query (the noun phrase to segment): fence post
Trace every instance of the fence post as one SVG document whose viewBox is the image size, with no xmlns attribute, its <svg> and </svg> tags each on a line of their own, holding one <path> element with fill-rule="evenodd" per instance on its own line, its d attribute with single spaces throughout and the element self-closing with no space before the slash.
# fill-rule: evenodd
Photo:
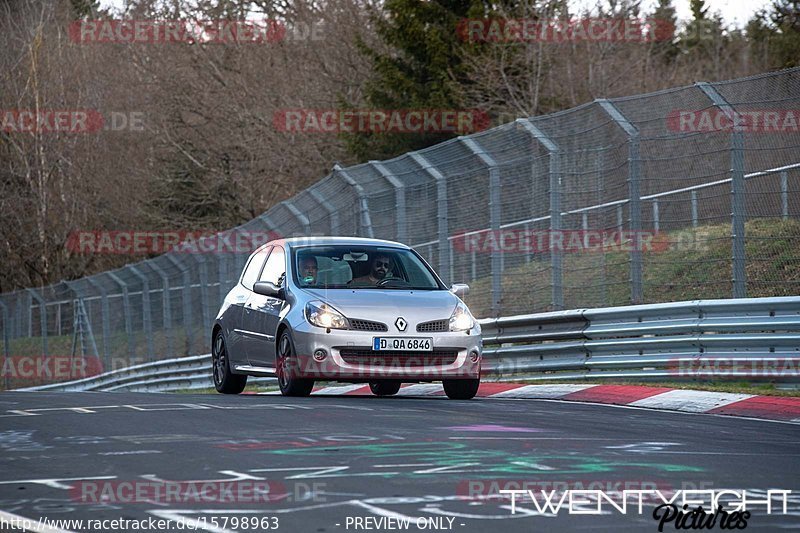
<svg viewBox="0 0 800 533">
<path fill-rule="evenodd" d="M 692 225 L 693 229 L 696 229 L 698 225 L 698 204 L 697 193 L 693 190 L 691 193 L 691 209 Z"/>
<path fill-rule="evenodd" d="M 643 302 L 643 274 L 641 220 L 641 164 L 639 138 L 639 131 L 621 112 L 612 102 L 604 99 L 595 100 L 609 116 L 628 136 L 629 153 L 628 162 L 629 216 L 630 216 L 629 229 L 634 237 L 634 242 L 630 253 L 631 289 L 631 304 L 638 304 Z"/>
<path fill-rule="evenodd" d="M 745 202 L 744 161 L 744 134 L 741 127 L 738 113 L 712 85 L 706 82 L 695 83 L 703 93 L 711 100 L 715 107 L 724 112 L 733 125 L 730 139 L 731 145 L 730 151 L 731 171 L 732 242 L 733 298 L 746 298 L 746 292 L 745 219 L 746 221 Z"/>
<path fill-rule="evenodd" d="M 652 204 L 653 216 L 653 228 L 655 232 L 658 232 L 660 228 L 659 213 L 659 204 L 657 199 L 654 199 Z"/>
<path fill-rule="evenodd" d="M 181 272 L 183 285 L 182 297 L 184 334 L 185 332 L 184 346 L 187 355 L 191 347 L 192 325 L 193 317 L 192 319 L 191 276 L 190 269 L 182 262 L 177 259 L 171 254 L 166 254 L 165 257 Z"/>
<path fill-rule="evenodd" d="M 25 306 L 23 302 L 25 296 L 27 296 L 27 300 L 30 301 L 30 297 L 25 291 L 21 290 L 16 292 L 17 298 L 17 303 L 15 307 L 16 318 L 15 323 L 16 329 L 16 333 L 15 338 L 21 338 L 25 336 L 23 329 L 24 329 L 23 322 L 23 310 Z"/>
<path fill-rule="evenodd" d="M 191 254 L 191 256 L 195 261 L 198 266 L 199 287 L 201 300 L 201 316 L 203 328 L 203 335 L 207 329 L 210 331 L 211 320 L 210 319 L 210 305 L 208 296 L 209 282 L 207 266 L 207 258 L 202 254 Z"/>
<path fill-rule="evenodd" d="M 3 333 L 3 337 L 4 355 L 5 359 L 10 358 L 9 322 L 9 317 L 8 308 L 6 304 L 0 300 L 0 309 L 2 309 Z M 10 373 L 4 373 L 4 389 L 7 390 L 10 388 Z"/>
<path fill-rule="evenodd" d="M 102 326 L 101 326 L 103 341 L 103 355 L 105 362 L 105 370 L 113 370 L 113 363 L 111 359 L 109 346 L 110 342 L 110 315 L 107 291 L 99 282 L 94 279 L 94 276 L 88 276 L 85 280 L 100 293 L 101 301 L 101 316 Z"/>
<path fill-rule="evenodd" d="M 133 265 L 129 265 L 124 267 L 139 279 L 142 285 L 142 310 L 143 330 L 146 338 L 147 356 L 150 361 L 155 359 L 154 341 L 153 338 L 149 283 L 145 275 Z"/>
<path fill-rule="evenodd" d="M 366 194 L 362 186 L 353 178 L 349 174 L 346 170 L 337 163 L 333 168 L 334 172 L 341 176 L 347 184 L 354 189 L 359 199 L 360 213 L 360 230 L 365 232 L 367 237 L 374 238 L 373 230 L 370 216 L 368 203 Z"/>
<path fill-rule="evenodd" d="M 37 293 L 35 289 L 30 288 L 25 290 L 38 302 L 40 309 L 40 330 L 42 341 L 43 356 L 48 356 L 47 321 L 45 300 L 41 295 Z M 32 319 L 30 328 L 32 328 Z"/>
<path fill-rule="evenodd" d="M 782 214 L 782 218 L 784 221 L 788 220 L 789 215 L 788 200 L 788 172 L 784 170 L 780 174 L 781 184 Z"/>
<path fill-rule="evenodd" d="M 433 177 L 437 185 L 437 230 L 439 265 L 439 274 L 446 277 L 450 272 L 448 245 L 449 244 L 447 182 L 446 177 L 437 169 L 423 156 L 416 152 L 412 152 L 408 155 L 420 166 L 424 172 Z M 450 279 L 445 281 L 451 285 L 454 280 Z"/>
<path fill-rule="evenodd" d="M 339 214 L 336 208 L 318 191 L 313 186 L 308 189 L 309 193 L 315 201 L 321 205 L 329 214 L 330 230 L 330 235 L 337 235 L 341 230 Z"/>
<path fill-rule="evenodd" d="M 550 205 L 550 231 L 555 232 L 561 231 L 561 195 L 560 154 L 559 147 L 543 132 L 528 119 L 519 118 L 516 122 L 532 135 L 535 140 L 542 144 L 549 154 L 549 183 Z M 562 255 L 560 250 L 551 247 L 550 253 L 551 261 L 551 286 L 552 300 L 551 305 L 554 310 L 559 310 L 564 308 L 563 289 L 563 276 Z"/>
<path fill-rule="evenodd" d="M 148 266 L 161 278 L 163 290 L 162 297 L 162 317 L 164 334 L 168 353 L 167 357 L 175 356 L 172 335 L 172 326 L 170 292 L 169 278 L 165 271 L 156 264 L 155 259 L 147 262 Z"/>
<path fill-rule="evenodd" d="M 495 235 L 495 241 L 502 241 L 499 234 L 502 217 L 501 190 L 501 177 L 498 163 L 473 139 L 463 136 L 458 139 L 488 168 L 489 176 L 489 205 L 491 230 Z M 502 276 L 501 251 L 495 246 L 491 253 L 491 274 L 492 278 L 491 289 L 492 300 L 491 305 L 492 316 L 496 317 L 500 315 L 502 303 Z"/>
<path fill-rule="evenodd" d="M 394 189 L 395 193 L 396 215 L 396 240 L 400 242 L 406 243 L 407 239 L 407 217 L 405 187 L 403 183 L 396 177 L 390 173 L 388 169 L 381 163 L 377 161 L 368 161 Z"/>
<path fill-rule="evenodd" d="M 307 237 L 311 234 L 311 227 L 310 222 L 307 216 L 302 213 L 290 200 L 286 200 L 280 203 L 285 206 L 300 223 L 303 227 L 303 231 Z"/>
<path fill-rule="evenodd" d="M 217 262 L 218 292 L 218 299 L 221 306 L 228 292 L 227 285 L 228 279 L 228 260 L 229 254 L 234 254 L 233 248 L 230 248 L 229 251 L 219 250 L 213 256 Z"/>
<path fill-rule="evenodd" d="M 91 349 L 92 354 L 99 359 L 99 354 L 97 348 L 91 323 L 85 305 L 85 296 L 80 290 L 76 288 L 77 283 L 73 281 L 65 281 L 63 282 L 74 295 L 73 306 L 73 317 L 79 320 L 82 314 L 86 321 L 86 330 L 82 330 L 82 334 L 88 336 L 89 347 L 85 345 L 83 336 L 80 337 L 81 353 L 81 357 L 85 360 L 87 348 Z M 74 368 L 74 359 L 77 346 L 78 337 L 78 332 L 75 328 L 75 322 L 73 319 L 73 338 L 70 365 L 70 378 Z M 83 328 L 83 324 L 79 324 L 79 327 Z"/>
<path fill-rule="evenodd" d="M 103 273 L 106 275 L 113 281 L 120 286 L 122 291 L 125 328 L 128 344 L 128 350 L 131 360 L 128 364 L 136 364 L 133 360 L 135 357 L 135 341 L 133 337 L 131 313 L 128 288 L 126 283 L 114 273 L 110 271 Z"/>
</svg>

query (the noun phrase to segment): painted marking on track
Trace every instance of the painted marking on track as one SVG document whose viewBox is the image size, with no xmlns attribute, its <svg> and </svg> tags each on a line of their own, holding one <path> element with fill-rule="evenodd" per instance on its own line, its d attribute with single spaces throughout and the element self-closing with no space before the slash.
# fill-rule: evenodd
<svg viewBox="0 0 800 533">
<path fill-rule="evenodd" d="M 234 531 L 214 526 L 211 522 L 197 520 L 184 516 L 184 513 L 200 514 L 202 512 L 182 510 L 150 510 L 148 513 L 160 518 L 177 523 L 182 523 L 186 524 L 188 530 L 205 530 L 214 533 L 235 533 Z M 223 514 L 233 514 L 227 511 Z M 217 513 L 223 515 L 222 510 Z"/>
<path fill-rule="evenodd" d="M 0 510 L 0 517 L 6 524 L 23 524 L 25 521 L 30 522 L 30 527 L 24 528 L 26 527 L 15 528 L 15 530 L 35 532 L 36 533 L 74 533 L 68 530 L 60 529 L 41 524 L 36 520 L 30 519 L 8 512 Z"/>
<path fill-rule="evenodd" d="M 72 489 L 72 485 L 68 485 L 60 482 L 92 480 L 105 480 L 116 479 L 116 476 L 103 476 L 99 477 L 88 477 L 66 478 L 33 479 L 23 480 L 16 480 L 0 481 L 0 485 L 19 484 L 41 484 L 52 488 L 68 490 Z"/>
<path fill-rule="evenodd" d="M 441 391 L 442 387 L 440 384 L 415 384 L 400 389 L 396 396 L 412 396 L 421 395 L 423 396 L 435 393 Z"/>
<path fill-rule="evenodd" d="M 716 393 L 703 391 L 685 390 L 676 389 L 630 403 L 629 406 L 676 410 L 702 413 L 712 409 L 753 397 L 752 394 Z"/>
<path fill-rule="evenodd" d="M 365 386 L 362 382 L 361 384 L 351 384 L 343 386 L 329 386 L 313 392 L 313 394 L 338 395 L 343 395 L 351 391 L 359 389 Z"/>
<path fill-rule="evenodd" d="M 370 504 L 360 500 L 353 500 L 348 503 L 354 506 L 362 508 L 374 514 L 390 518 L 394 518 L 401 520 L 415 521 L 418 517 L 413 517 Z"/>
<path fill-rule="evenodd" d="M 560 385 L 543 386 L 541 385 L 529 385 L 491 395 L 490 398 L 526 398 L 533 399 L 537 398 L 556 399 L 581 390 L 596 386 L 591 384 L 564 384 Z"/>
<path fill-rule="evenodd" d="M 181 410 L 204 409 L 211 409 L 210 407 L 203 405 L 188 403 L 178 403 L 174 404 L 157 404 L 133 405 L 126 404 L 121 406 L 138 411 L 164 411 Z"/>
<path fill-rule="evenodd" d="M 546 431 L 538 428 L 517 427 L 510 426 L 487 424 L 482 425 L 452 426 L 440 428 L 441 429 L 470 432 L 493 432 L 528 433 L 537 433 L 537 432 Z"/>
</svg>

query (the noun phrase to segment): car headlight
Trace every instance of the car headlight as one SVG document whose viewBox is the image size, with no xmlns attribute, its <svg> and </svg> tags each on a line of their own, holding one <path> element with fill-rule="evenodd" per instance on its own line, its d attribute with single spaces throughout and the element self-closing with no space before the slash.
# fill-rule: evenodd
<svg viewBox="0 0 800 533">
<path fill-rule="evenodd" d="M 449 320 L 449 328 L 451 332 L 458 331 L 466 331 L 470 330 L 474 327 L 475 323 L 474 319 L 464 303 L 459 302 Z"/>
<path fill-rule="evenodd" d="M 324 328 L 337 329 L 349 329 L 349 324 L 347 319 L 333 307 L 321 301 L 314 301 L 306 304 L 305 311 L 306 320 L 313 325 Z"/>
</svg>

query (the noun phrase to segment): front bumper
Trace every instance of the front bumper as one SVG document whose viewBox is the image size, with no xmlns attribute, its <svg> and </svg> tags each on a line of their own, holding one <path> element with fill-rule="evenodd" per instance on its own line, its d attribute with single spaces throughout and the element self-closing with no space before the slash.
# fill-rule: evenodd
<svg viewBox="0 0 800 533">
<path fill-rule="evenodd" d="M 479 379 L 482 353 L 482 344 L 479 325 L 468 332 L 449 332 L 392 334 L 383 332 L 325 329 L 313 326 L 305 321 L 293 326 L 292 335 L 297 356 L 295 371 L 298 377 L 337 381 L 369 381 L 381 379 L 398 379 L 412 381 L 438 381 L 444 379 Z M 372 351 L 372 339 L 377 336 L 405 337 L 430 337 L 433 341 L 433 352 L 409 352 L 388 354 L 378 351 Z M 314 360 L 313 354 L 318 350 L 325 350 L 327 356 L 321 361 Z M 477 360 L 473 362 L 473 354 L 477 354 Z"/>
</svg>

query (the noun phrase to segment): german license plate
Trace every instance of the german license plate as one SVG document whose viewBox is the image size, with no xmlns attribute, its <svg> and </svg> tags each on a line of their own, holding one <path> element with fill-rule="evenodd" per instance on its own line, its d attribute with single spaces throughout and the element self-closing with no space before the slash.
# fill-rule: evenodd
<svg viewBox="0 0 800 533">
<path fill-rule="evenodd" d="M 433 351 L 433 343 L 431 337 L 373 337 L 373 351 Z"/>
</svg>

